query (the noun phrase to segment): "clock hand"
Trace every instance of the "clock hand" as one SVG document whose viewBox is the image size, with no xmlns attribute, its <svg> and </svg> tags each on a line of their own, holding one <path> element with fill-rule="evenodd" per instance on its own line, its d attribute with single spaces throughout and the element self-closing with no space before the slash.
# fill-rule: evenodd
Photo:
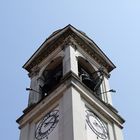
<svg viewBox="0 0 140 140">
<path fill-rule="evenodd" d="M 44 124 L 44 127 L 48 126 L 47 125 L 52 123 L 53 124 L 55 122 L 48 122 Z"/>
<path fill-rule="evenodd" d="M 56 119 L 55 115 L 54 117 L 53 115 L 50 120 L 48 121 L 50 122 L 46 122 L 44 127 L 45 127 L 50 123 L 54 123 Z M 52 122 L 52 120 L 53 120 L 53 121 Z"/>
<path fill-rule="evenodd" d="M 98 129 L 102 130 L 103 132 L 103 128 L 102 127 L 98 122 L 94 121 L 93 123 L 97 128 Z"/>
</svg>

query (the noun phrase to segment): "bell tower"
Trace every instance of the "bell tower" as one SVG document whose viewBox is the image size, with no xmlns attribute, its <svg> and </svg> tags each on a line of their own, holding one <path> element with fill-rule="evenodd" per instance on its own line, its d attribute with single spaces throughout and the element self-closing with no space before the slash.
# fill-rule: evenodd
<svg viewBox="0 0 140 140">
<path fill-rule="evenodd" d="M 95 43 L 84 33 L 78 30 L 72 26 L 70 24 L 64 28 L 56 31 L 49 36 L 45 41 L 24 65 L 23 68 L 27 70 L 29 74 L 30 81 L 30 87 L 26 89 L 29 91 L 28 107 L 23 111 L 23 115 L 16 121 L 19 125 L 20 133 L 20 140 L 123 140 L 122 128 L 123 128 L 124 119 L 119 115 L 117 110 L 112 106 L 111 92 L 114 92 L 114 90 L 110 89 L 108 79 L 109 81 L 110 73 L 115 67 L 115 66 L 111 61 Z"/>
</svg>

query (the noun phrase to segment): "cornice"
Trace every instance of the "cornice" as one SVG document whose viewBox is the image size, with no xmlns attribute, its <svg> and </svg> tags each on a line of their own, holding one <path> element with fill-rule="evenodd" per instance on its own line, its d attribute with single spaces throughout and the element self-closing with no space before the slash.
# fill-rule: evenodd
<svg viewBox="0 0 140 140">
<path fill-rule="evenodd" d="M 73 33 L 71 36 L 72 36 L 72 37 L 78 45 L 80 47 L 88 54 L 99 64 L 107 69 L 108 72 L 112 71 L 115 67 L 110 64 L 110 62 L 105 60 L 102 55 L 99 54 L 99 53 L 93 44 L 90 43 L 84 39 L 79 37 L 78 35 Z"/>
<path fill-rule="evenodd" d="M 30 64 L 27 65 L 25 69 L 29 72 L 30 72 L 32 71 L 30 70 L 42 61 L 47 57 L 48 57 L 49 54 L 53 51 L 60 46 L 62 46 L 63 43 L 65 39 L 69 33 L 70 32 L 65 32 L 64 34 L 60 35 L 60 37 L 59 38 L 55 38 L 54 40 L 48 43 L 46 41 L 46 45 L 44 42 L 43 46 L 45 44 L 44 50 L 43 48 L 38 55 L 38 56 L 35 57 L 34 60 L 31 61 Z"/>
<path fill-rule="evenodd" d="M 26 68 L 24 64 L 24 68 L 29 72 L 31 72 L 31 69 L 40 63 L 44 59 L 53 51 L 57 48 L 60 47 L 62 47 L 62 50 L 65 46 L 69 45 L 71 45 L 76 49 L 77 46 L 81 47 L 86 53 L 87 53 L 96 61 L 102 66 L 106 68 L 108 72 L 112 71 L 115 67 L 115 66 L 107 57 L 99 48 L 94 42 L 88 41 L 90 39 L 86 36 L 85 36 L 79 32 L 79 34 L 75 32 L 70 28 L 63 33 L 58 36 L 52 40 L 48 42 L 47 41 L 43 43 L 44 46 L 42 48 L 36 56 L 30 62 L 26 63 Z M 85 39 L 86 38 L 88 39 Z"/>
</svg>

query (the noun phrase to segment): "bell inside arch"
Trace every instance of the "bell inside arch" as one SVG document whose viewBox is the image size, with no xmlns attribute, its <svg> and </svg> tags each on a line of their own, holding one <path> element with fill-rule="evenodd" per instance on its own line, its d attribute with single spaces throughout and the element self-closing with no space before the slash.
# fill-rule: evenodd
<svg viewBox="0 0 140 140">
<path fill-rule="evenodd" d="M 83 74 L 82 75 L 82 82 L 89 87 L 89 88 L 93 90 L 94 85 L 93 80 L 89 75 Z"/>
<path fill-rule="evenodd" d="M 47 71 L 44 78 L 45 80 L 44 81 L 44 85 L 40 87 L 42 91 L 43 96 L 49 95 L 52 90 L 58 85 L 62 77 L 62 72 L 63 74 L 62 69 L 62 64 L 59 64 L 59 65 L 52 69 L 48 70 Z"/>
<path fill-rule="evenodd" d="M 93 72 L 95 73 L 92 73 L 87 70 L 83 66 L 79 64 L 79 76 L 80 76 L 83 83 L 89 88 L 93 91 L 96 92 L 98 91 L 103 80 L 103 75 L 102 70 L 96 71 Z"/>
</svg>

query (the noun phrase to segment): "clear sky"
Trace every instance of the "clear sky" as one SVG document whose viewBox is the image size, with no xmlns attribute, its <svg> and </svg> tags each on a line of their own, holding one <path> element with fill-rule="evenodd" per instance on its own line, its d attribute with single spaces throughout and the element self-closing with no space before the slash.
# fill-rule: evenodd
<svg viewBox="0 0 140 140">
<path fill-rule="evenodd" d="M 22 69 L 22 66 L 34 52 L 52 32 L 69 24 L 71 24 L 80 30 L 84 31 L 89 37 L 93 39 L 96 43 L 107 55 L 114 63 L 118 67 L 111 73 L 110 84 L 111 88 L 115 89 L 118 93 L 112 94 L 114 106 L 117 108 L 126 121 L 123 132 L 125 140 L 134 140 L 139 139 L 140 123 L 140 89 L 140 81 L 139 83 L 140 75 L 140 0 L 49 0 L 0 0 L 0 77 L 0 89 L 1 94 L 0 109 L 0 126 L 1 140 L 6 140 L 10 139 L 15 140 L 19 140 L 19 133 L 18 126 L 15 121 L 22 113 L 22 110 L 27 106 L 28 94 L 24 88 L 29 87 L 29 79 L 26 71 Z"/>
</svg>

